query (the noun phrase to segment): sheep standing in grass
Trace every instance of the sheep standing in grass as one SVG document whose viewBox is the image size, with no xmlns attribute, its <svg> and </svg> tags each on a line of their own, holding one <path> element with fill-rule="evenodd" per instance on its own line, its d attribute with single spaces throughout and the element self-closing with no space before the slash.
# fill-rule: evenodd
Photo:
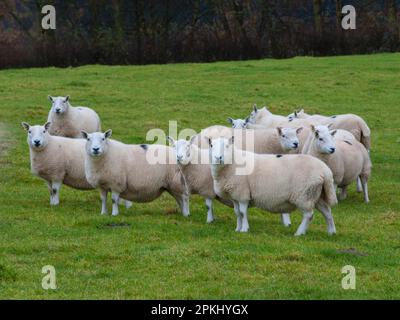
<svg viewBox="0 0 400 320">
<path fill-rule="evenodd" d="M 269 110 L 265 107 L 258 109 L 256 105 L 253 105 L 253 110 L 248 118 L 247 122 L 251 124 L 262 125 L 266 127 L 267 128 L 274 128 L 280 126 L 284 126 L 288 121 L 287 117 L 272 114 Z"/>
<path fill-rule="evenodd" d="M 328 234 L 336 233 L 335 227 L 330 207 L 338 202 L 336 196 L 331 170 L 319 159 L 306 155 L 261 155 L 239 150 L 233 146 L 233 136 L 229 139 L 225 138 L 209 139 L 209 148 L 215 193 L 222 198 L 232 200 L 237 218 L 237 226 L 236 231 L 247 232 L 249 228 L 247 213 L 249 205 L 277 213 L 291 212 L 297 208 L 303 212 L 303 220 L 296 232 L 297 236 L 305 234 L 313 215 L 313 209 L 317 208 L 324 216 L 328 226 Z M 241 171 L 243 162 L 254 170 Z"/>
<path fill-rule="evenodd" d="M 213 126 L 205 129 L 193 139 L 194 143 L 195 144 L 202 148 L 208 148 L 207 140 L 203 137 L 207 137 L 212 139 L 222 137 L 228 138 L 233 135 L 236 139 L 234 141 L 236 148 L 262 154 L 276 154 L 299 153 L 304 143 L 303 141 L 310 131 L 307 129 L 302 141 L 300 141 L 298 135 L 302 133 L 303 128 L 283 128 L 279 127 L 275 129 L 234 129 L 221 126 Z M 289 226 L 291 225 L 290 216 L 287 214 L 282 214 L 281 218 L 284 225 Z"/>
<path fill-rule="evenodd" d="M 371 173 L 371 162 L 367 151 L 364 146 L 355 139 L 351 141 L 336 139 L 332 137 L 336 134 L 337 130 L 329 131 L 329 127 L 321 125 L 321 126 L 312 127 L 312 139 L 306 153 L 320 159 L 327 164 L 330 169 L 332 170 L 335 184 L 341 188 L 340 200 L 345 199 L 347 195 L 346 190 L 348 185 L 360 178 L 364 195 L 365 203 L 369 202 L 367 181 Z"/>
<path fill-rule="evenodd" d="M 181 168 L 190 192 L 192 194 L 197 194 L 203 197 L 205 200 L 207 211 L 207 223 L 210 223 L 214 221 L 213 206 L 213 199 L 217 198 L 221 202 L 231 207 L 234 205 L 229 201 L 225 201 L 218 198 L 214 192 L 213 183 L 209 161 L 209 157 L 208 150 L 198 148 L 193 142 L 196 136 L 195 136 L 189 141 L 182 139 L 175 141 L 173 138 L 169 137 L 168 138 L 175 151 L 177 161 Z"/>
<path fill-rule="evenodd" d="M 105 195 L 107 191 L 111 191 L 113 205 L 112 214 L 114 216 L 119 215 L 118 204 L 120 197 L 137 202 L 149 202 L 157 198 L 166 190 L 175 198 L 185 216 L 189 216 L 189 196 L 184 178 L 174 160 L 173 159 L 173 151 L 170 147 L 159 145 L 129 145 L 110 139 L 112 131 L 109 130 L 104 133 L 98 132 L 92 133 L 82 132 L 86 140 L 85 171 L 86 177 L 88 181 L 93 187 L 100 188 L 102 196 L 102 208 L 105 207 Z M 151 156 L 157 154 L 164 158 L 158 163 L 150 163 Z M 102 209 L 102 214 L 106 213 Z"/>
<path fill-rule="evenodd" d="M 55 97 L 47 96 L 52 103 L 52 107 L 48 116 L 48 120 L 51 124 L 49 130 L 50 134 L 53 135 L 74 138 L 82 138 L 82 130 L 90 133 L 93 132 L 101 131 L 100 119 L 97 113 L 91 109 L 86 107 L 74 107 L 69 104 L 69 96 L 63 97 Z"/>
<path fill-rule="evenodd" d="M 288 116 L 289 121 L 294 121 L 300 119 L 311 121 L 313 125 L 330 125 L 330 130 L 339 129 L 346 130 L 352 133 L 356 139 L 364 145 L 369 153 L 371 145 L 371 140 L 370 136 L 371 134 L 370 129 L 367 124 L 362 118 L 357 115 L 353 114 L 349 114 L 335 115 L 330 117 L 318 115 L 309 115 L 302 110 L 294 112 Z"/>
<path fill-rule="evenodd" d="M 61 185 L 64 184 L 73 188 L 83 190 L 93 189 L 86 179 L 85 174 L 85 145 L 86 141 L 83 139 L 73 139 L 55 136 L 50 136 L 49 131 L 50 123 L 47 123 L 43 126 L 38 125 L 30 126 L 27 122 L 22 122 L 22 126 L 28 133 L 27 140 L 30 150 L 30 158 L 31 170 L 33 174 L 43 179 L 47 182 L 50 195 L 50 205 L 59 205 L 59 196 Z M 132 204 L 128 201 L 125 206 L 130 207 Z"/>
</svg>

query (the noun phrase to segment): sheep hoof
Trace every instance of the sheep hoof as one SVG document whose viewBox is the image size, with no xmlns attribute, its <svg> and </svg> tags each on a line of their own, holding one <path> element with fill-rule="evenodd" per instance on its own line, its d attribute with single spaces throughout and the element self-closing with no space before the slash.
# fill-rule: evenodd
<svg viewBox="0 0 400 320">
<path fill-rule="evenodd" d="M 118 216 L 119 212 L 114 212 L 113 211 L 112 216 Z"/>
<path fill-rule="evenodd" d="M 304 233 L 306 232 L 297 232 L 293 235 L 297 237 L 298 237 L 306 234 Z"/>
<path fill-rule="evenodd" d="M 207 219 L 207 223 L 209 224 L 215 221 L 213 220 L 215 219 Z"/>
<path fill-rule="evenodd" d="M 247 233 L 249 229 L 247 228 L 243 228 L 239 231 L 243 233 Z"/>
<path fill-rule="evenodd" d="M 107 212 L 101 212 L 101 215 L 107 215 Z"/>
<path fill-rule="evenodd" d="M 127 209 L 131 208 L 133 205 L 134 204 L 130 201 L 127 201 L 126 199 L 125 205 Z"/>
</svg>

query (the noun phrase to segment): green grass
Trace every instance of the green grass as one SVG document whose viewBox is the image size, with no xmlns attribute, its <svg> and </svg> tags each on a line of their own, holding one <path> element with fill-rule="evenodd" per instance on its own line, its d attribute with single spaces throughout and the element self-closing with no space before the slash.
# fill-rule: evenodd
<svg viewBox="0 0 400 320">
<path fill-rule="evenodd" d="M 363 299 L 367 298 L 400 299 L 400 293 L 400 164 L 399 157 L 400 119 L 398 115 L 400 98 L 400 53 L 375 55 L 320 58 L 302 58 L 204 64 L 183 64 L 152 66 L 91 66 L 63 69 L 49 68 L 0 71 L 0 298 L 61 299 L 65 298 L 162 299 L 218 298 L 227 299 Z M 236 221 L 232 209 L 216 204 L 216 223 L 207 226 L 203 200 L 195 196 L 191 200 L 191 216 L 186 218 L 174 211 L 176 205 L 168 194 L 149 204 L 136 204 L 130 210 L 122 209 L 119 217 L 101 216 L 98 191 L 79 192 L 63 186 L 60 206 L 50 208 L 47 188 L 43 181 L 30 174 L 27 138 L 19 123 L 44 124 L 50 106 L 46 95 L 71 95 L 73 105 L 89 105 L 100 114 L 104 129 L 113 128 L 113 138 L 129 143 L 142 143 L 148 130 L 154 128 L 168 129 L 168 120 L 177 120 L 180 129 L 189 127 L 197 130 L 213 124 L 224 124 L 228 116 L 244 118 L 249 112 L 253 103 L 260 105 L 268 104 L 273 112 L 286 115 L 301 105 L 310 113 L 318 112 L 323 114 L 356 113 L 363 117 L 371 127 L 373 171 L 369 186 L 371 203 L 367 205 L 352 185 L 348 198 L 333 209 L 338 234 L 329 238 L 322 215 L 317 213 L 306 236 L 299 238 L 293 236 L 302 216 L 297 212 L 292 215 L 293 224 L 289 230 L 283 227 L 278 216 L 251 209 L 249 215 L 251 231 L 247 234 L 234 233 Z M 341 267 L 352 264 L 357 270 L 357 290 L 343 290 L 341 286 Z M 44 291 L 41 286 L 44 265 L 53 265 L 57 273 L 57 290 Z M 353 248 L 368 255 L 360 256 L 338 251 Z M 109 228 L 107 223 L 128 223 L 129 227 Z"/>
</svg>

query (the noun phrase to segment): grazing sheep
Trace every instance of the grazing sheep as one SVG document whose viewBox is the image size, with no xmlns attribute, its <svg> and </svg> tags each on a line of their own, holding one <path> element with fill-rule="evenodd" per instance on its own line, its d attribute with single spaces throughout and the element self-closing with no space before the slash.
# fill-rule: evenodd
<svg viewBox="0 0 400 320">
<path fill-rule="evenodd" d="M 288 116 L 289 121 L 293 121 L 296 119 L 303 119 L 311 121 L 313 125 L 326 125 L 331 124 L 330 128 L 333 130 L 336 129 L 341 129 L 346 130 L 352 133 L 356 139 L 364 145 L 368 152 L 370 151 L 371 143 L 370 135 L 371 135 L 370 129 L 367 124 L 362 118 L 357 115 L 353 114 L 348 114 L 336 115 L 329 117 L 318 115 L 309 115 L 303 110 L 293 113 Z"/>
<path fill-rule="evenodd" d="M 74 107 L 69 104 L 69 96 L 63 97 L 55 97 L 47 96 L 52 103 L 52 107 L 48 116 L 48 121 L 51 122 L 49 131 L 51 135 L 73 138 L 82 138 L 81 130 L 83 130 L 90 133 L 93 132 L 101 131 L 100 119 L 97 113 L 91 109 L 86 107 Z"/>
<path fill-rule="evenodd" d="M 338 130 L 329 131 L 327 126 L 320 125 L 312 128 L 312 138 L 307 153 L 325 162 L 332 171 L 335 184 L 341 188 L 340 200 L 345 199 L 347 195 L 346 190 L 348 185 L 360 178 L 364 195 L 365 203 L 369 202 L 367 181 L 371 173 L 371 162 L 367 151 L 364 146 L 355 139 L 351 141 L 332 138 Z"/>
<path fill-rule="evenodd" d="M 258 109 L 256 105 L 253 106 L 253 110 L 251 113 L 249 117 L 248 123 L 253 124 L 262 125 L 266 127 L 267 128 L 274 128 L 279 126 L 283 126 L 288 123 L 288 119 L 286 117 L 272 114 L 269 110 L 265 107 Z"/>
<path fill-rule="evenodd" d="M 161 145 L 127 145 L 115 140 L 110 139 L 112 131 L 108 129 L 105 133 L 97 132 L 90 134 L 84 131 L 82 133 L 86 139 L 85 172 L 87 180 L 93 187 L 100 188 L 102 196 L 102 208 L 104 208 L 105 204 L 104 194 L 109 190 L 111 191 L 113 206 L 111 215 L 115 216 L 119 214 L 118 207 L 119 198 L 122 197 L 129 200 L 137 202 L 149 202 L 159 197 L 165 190 L 175 198 L 181 209 L 184 216 L 189 216 L 189 196 L 184 178 L 177 165 L 173 163 L 172 148 Z M 151 155 L 165 155 L 161 163 L 150 163 Z M 106 213 L 102 209 L 102 214 Z"/>
<path fill-rule="evenodd" d="M 222 198 L 232 200 L 234 204 L 234 210 L 237 216 L 237 226 L 236 231 L 247 232 L 249 228 L 247 216 L 247 210 L 250 205 L 276 213 L 291 212 L 297 208 L 303 212 L 303 220 L 295 234 L 297 236 L 305 234 L 313 215 L 313 209 L 317 208 L 324 216 L 328 226 L 328 234 L 336 233 L 335 227 L 330 207 L 338 202 L 336 196 L 331 170 L 319 159 L 306 155 L 264 155 L 243 151 L 233 147 L 234 136 L 229 139 L 225 138 L 209 139 L 209 155 L 211 160 L 212 174 L 216 194 Z M 253 170 L 244 173 L 239 171 L 242 161 L 247 164 L 252 163 Z"/>
<path fill-rule="evenodd" d="M 213 199 L 216 199 L 225 204 L 233 208 L 233 204 L 229 201 L 224 201 L 217 197 L 214 191 L 209 160 L 208 150 L 199 148 L 192 143 L 195 137 L 194 135 L 190 141 L 182 139 L 176 141 L 171 137 L 168 138 L 175 151 L 177 161 L 180 166 L 188 187 L 191 194 L 197 194 L 203 197 L 205 200 L 207 211 L 207 223 L 210 223 L 214 221 L 213 207 L 212 204 Z"/>
<path fill-rule="evenodd" d="M 30 149 L 30 156 L 31 170 L 33 174 L 43 179 L 47 182 L 50 195 L 50 205 L 59 205 L 59 194 L 62 183 L 75 189 L 86 190 L 93 189 L 86 179 L 84 163 L 85 155 L 85 140 L 81 139 L 73 139 L 55 136 L 50 136 L 49 131 L 50 123 L 48 122 L 43 126 L 38 125 L 32 126 L 25 122 L 22 122 L 22 126 L 28 133 L 27 141 Z M 127 207 L 131 206 L 131 202 L 126 202 Z"/>
</svg>

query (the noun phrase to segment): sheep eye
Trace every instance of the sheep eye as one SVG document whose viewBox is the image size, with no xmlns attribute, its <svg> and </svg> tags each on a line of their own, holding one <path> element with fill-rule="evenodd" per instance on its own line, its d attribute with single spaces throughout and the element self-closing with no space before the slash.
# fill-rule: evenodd
<svg viewBox="0 0 400 320">
<path fill-rule="evenodd" d="M 28 131 L 29 134 L 31 134 L 31 131 Z"/>
<path fill-rule="evenodd" d="M 282 135 L 283 138 L 286 138 L 286 135 Z"/>
<path fill-rule="evenodd" d="M 319 141 L 323 141 L 323 139 L 321 138 L 319 138 Z"/>
<path fill-rule="evenodd" d="M 45 131 L 44 129 L 43 133 L 47 132 Z"/>
<path fill-rule="evenodd" d="M 106 138 L 102 138 L 102 141 L 106 140 L 104 139 Z"/>
<path fill-rule="evenodd" d="M 88 141 L 90 141 L 90 138 L 87 138 Z"/>
</svg>

